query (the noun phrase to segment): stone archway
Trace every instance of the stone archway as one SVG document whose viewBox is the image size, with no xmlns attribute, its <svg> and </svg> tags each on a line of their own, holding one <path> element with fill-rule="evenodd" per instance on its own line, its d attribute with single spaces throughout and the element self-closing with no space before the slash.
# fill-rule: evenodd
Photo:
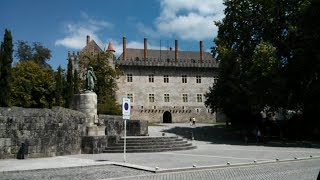
<svg viewBox="0 0 320 180">
<path fill-rule="evenodd" d="M 163 115 L 163 123 L 172 123 L 172 116 L 170 112 L 166 111 L 165 111 Z"/>
</svg>

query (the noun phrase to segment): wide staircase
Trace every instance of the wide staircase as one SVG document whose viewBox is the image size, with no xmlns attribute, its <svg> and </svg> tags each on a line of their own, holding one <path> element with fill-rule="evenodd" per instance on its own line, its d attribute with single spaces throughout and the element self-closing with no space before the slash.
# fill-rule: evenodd
<svg viewBox="0 0 320 180">
<path fill-rule="evenodd" d="M 130 136 L 126 138 L 126 152 L 155 152 L 172 151 L 185 150 L 194 149 L 197 147 L 192 145 L 192 143 L 189 143 L 185 140 L 176 136 L 170 136 L 150 137 L 134 136 Z M 119 153 L 123 152 L 124 144 L 124 140 L 123 138 L 122 138 L 115 143 L 105 148 L 104 153 Z"/>
</svg>

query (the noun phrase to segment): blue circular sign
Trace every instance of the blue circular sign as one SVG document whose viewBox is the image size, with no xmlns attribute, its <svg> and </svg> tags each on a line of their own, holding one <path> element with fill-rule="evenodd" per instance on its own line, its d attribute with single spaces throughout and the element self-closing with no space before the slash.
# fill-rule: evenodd
<svg viewBox="0 0 320 180">
<path fill-rule="evenodd" d="M 125 103 L 124 105 L 124 109 L 127 110 L 129 109 L 129 107 L 128 103 Z"/>
</svg>

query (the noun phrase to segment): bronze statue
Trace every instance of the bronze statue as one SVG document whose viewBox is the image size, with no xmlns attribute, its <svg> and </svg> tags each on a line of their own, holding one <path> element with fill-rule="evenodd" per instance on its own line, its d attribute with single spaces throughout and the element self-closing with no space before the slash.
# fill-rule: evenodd
<svg viewBox="0 0 320 180">
<path fill-rule="evenodd" d="M 93 71 L 93 69 L 90 65 L 87 71 L 86 78 L 86 90 L 89 91 L 93 91 L 94 87 L 94 80 L 95 82 L 97 78 L 96 77 Z"/>
</svg>

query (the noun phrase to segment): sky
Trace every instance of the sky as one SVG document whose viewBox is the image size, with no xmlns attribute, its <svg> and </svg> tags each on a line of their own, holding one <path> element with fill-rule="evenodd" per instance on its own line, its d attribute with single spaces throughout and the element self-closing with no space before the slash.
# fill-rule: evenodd
<svg viewBox="0 0 320 180">
<path fill-rule="evenodd" d="M 1 0 L 0 5 L 0 40 L 3 41 L 3 35 L 6 28 L 11 30 L 14 44 L 19 40 L 23 40 L 30 43 L 35 42 L 39 42 L 44 46 L 50 49 L 52 53 L 52 57 L 48 63 L 55 69 L 60 65 L 65 69 L 67 65 L 67 51 L 76 52 L 82 49 L 86 43 L 86 36 L 89 35 L 103 49 L 107 46 L 109 41 L 113 42 L 117 58 L 122 52 L 122 37 L 126 37 L 127 41 L 127 48 L 139 48 L 143 49 L 143 39 L 148 38 L 148 49 L 160 49 L 160 41 L 162 50 L 166 50 L 170 47 L 174 48 L 174 40 L 178 40 L 179 44 L 179 50 L 194 51 L 199 51 L 199 41 L 203 41 L 205 51 L 210 52 L 210 48 L 214 45 L 213 40 L 217 34 L 217 28 L 214 24 L 214 21 L 222 20 L 224 16 L 224 9 L 223 0 L 89 0 L 56 0 L 52 1 L 46 0 Z"/>
</svg>

